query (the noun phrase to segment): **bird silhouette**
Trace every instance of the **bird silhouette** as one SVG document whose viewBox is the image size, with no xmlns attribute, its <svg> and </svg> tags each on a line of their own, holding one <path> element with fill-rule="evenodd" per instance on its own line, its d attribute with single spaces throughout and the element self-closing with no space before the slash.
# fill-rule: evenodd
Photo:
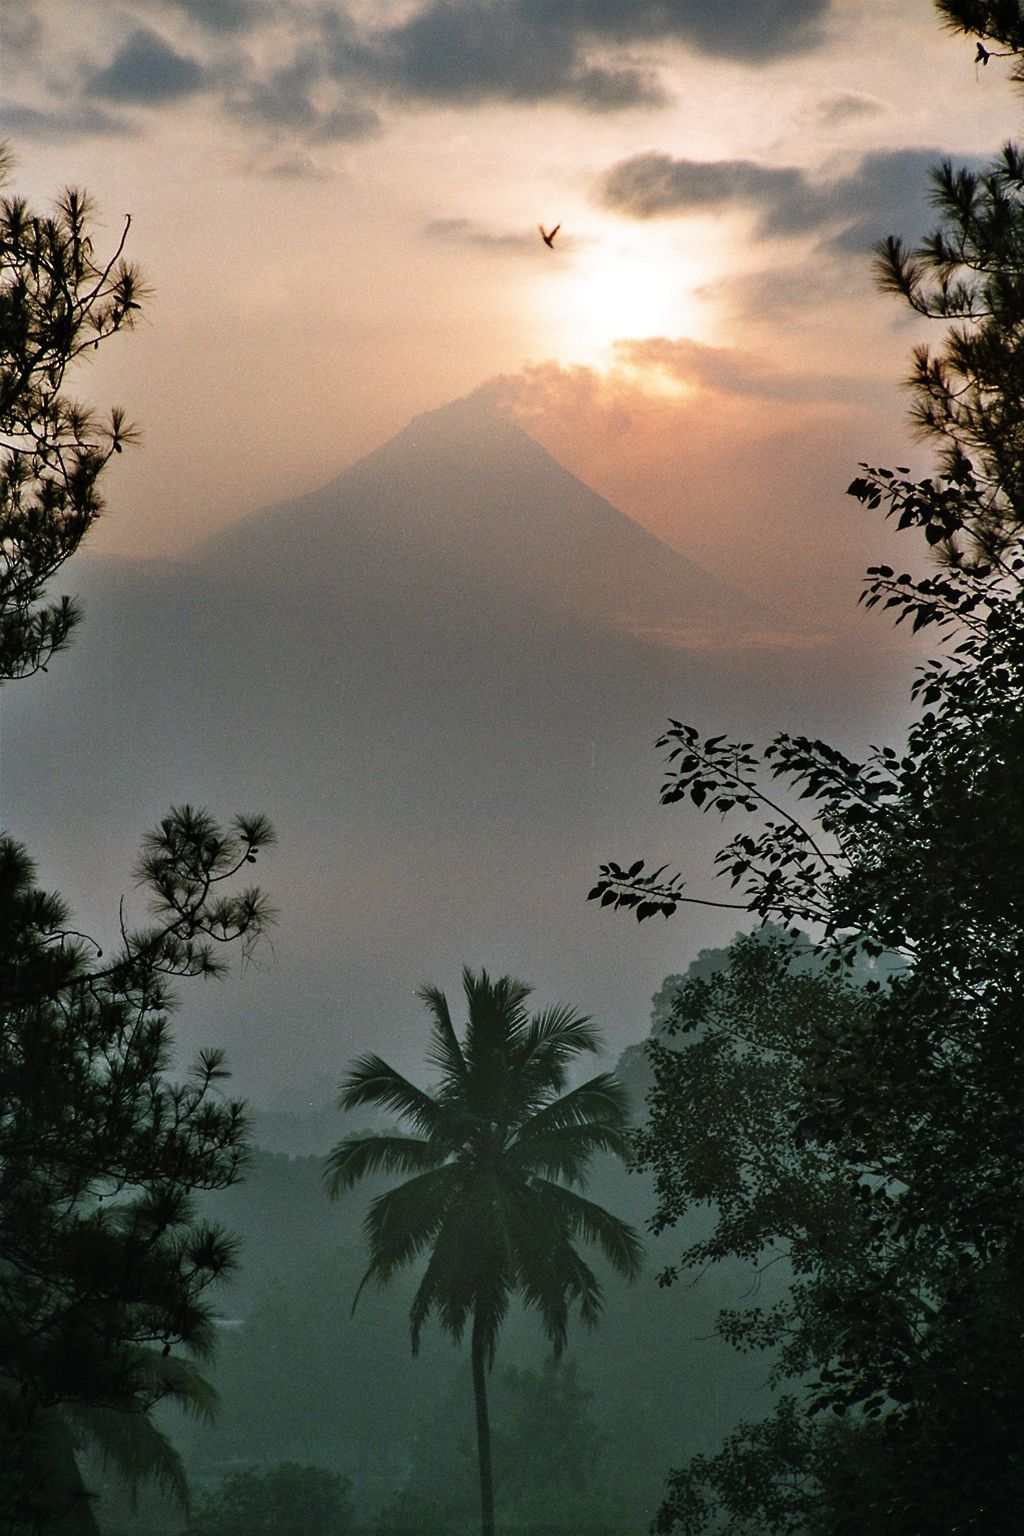
<svg viewBox="0 0 1024 1536">
<path fill-rule="evenodd" d="M 549 232 L 545 232 L 543 225 L 537 225 L 544 243 L 551 249 L 555 248 L 553 244 L 555 235 L 557 234 L 560 228 L 560 224 L 556 224 Z"/>
</svg>

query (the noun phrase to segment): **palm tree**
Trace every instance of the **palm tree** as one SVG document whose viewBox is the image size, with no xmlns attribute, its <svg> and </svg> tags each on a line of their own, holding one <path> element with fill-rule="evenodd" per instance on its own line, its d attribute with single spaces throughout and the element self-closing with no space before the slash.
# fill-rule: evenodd
<svg viewBox="0 0 1024 1536">
<path fill-rule="evenodd" d="M 524 1005 L 531 988 L 508 976 L 497 979 L 462 972 L 469 1017 L 459 1041 L 444 993 L 429 986 L 418 994 L 433 1017 L 428 1062 L 440 1075 L 433 1092 L 422 1091 L 375 1054 L 358 1058 L 343 1081 L 338 1105 L 346 1109 L 372 1104 L 396 1113 L 414 1132 L 352 1136 L 337 1144 L 327 1159 L 326 1182 L 333 1199 L 363 1176 L 384 1170 L 411 1176 L 371 1202 L 364 1226 L 371 1256 L 364 1280 L 384 1284 L 423 1253 L 429 1255 L 410 1312 L 413 1353 L 431 1312 L 457 1343 L 470 1322 L 483 1536 L 495 1533 L 486 1383 L 500 1328 L 514 1294 L 537 1311 L 557 1357 L 564 1347 L 570 1308 L 576 1303 L 583 1322 L 595 1323 L 602 1295 L 596 1276 L 575 1247 L 576 1238 L 600 1248 L 616 1270 L 632 1278 L 640 1267 L 641 1243 L 631 1227 L 579 1193 L 591 1156 L 598 1151 L 625 1155 L 626 1095 L 613 1074 L 601 1073 L 565 1092 L 569 1062 L 580 1053 L 599 1049 L 599 1035 L 590 1020 L 560 1006 L 529 1016 Z"/>
</svg>

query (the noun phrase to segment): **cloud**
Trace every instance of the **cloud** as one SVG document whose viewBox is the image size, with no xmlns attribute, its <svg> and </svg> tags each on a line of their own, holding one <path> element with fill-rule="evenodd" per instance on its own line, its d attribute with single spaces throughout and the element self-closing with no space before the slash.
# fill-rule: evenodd
<svg viewBox="0 0 1024 1536">
<path fill-rule="evenodd" d="M 321 62 L 314 53 L 307 51 L 261 79 L 248 80 L 228 96 L 227 105 L 231 112 L 273 131 L 287 131 L 300 138 L 328 142 L 364 138 L 378 131 L 381 119 L 371 107 L 357 100 L 346 100 L 335 95 L 326 103 L 321 92 Z"/>
<path fill-rule="evenodd" d="M 241 33 L 255 30 L 273 11 L 267 0 L 149 0 L 149 7 L 167 12 L 177 12 L 203 29 L 214 34 Z"/>
<path fill-rule="evenodd" d="M 816 113 L 817 120 L 828 126 L 836 126 L 853 119 L 882 114 L 889 110 L 887 104 L 876 97 L 859 92 L 841 91 L 819 100 Z"/>
<path fill-rule="evenodd" d="M 372 33 L 360 62 L 382 85 L 429 100 L 468 105 L 486 99 L 533 101 L 565 99 L 597 112 L 661 103 L 665 98 L 654 72 L 629 61 L 594 60 L 586 45 L 593 33 L 573 3 L 540 4 L 537 0 L 436 0 L 398 26 Z"/>
<path fill-rule="evenodd" d="M 912 243 L 919 242 L 936 223 L 936 214 L 931 202 L 931 169 L 944 158 L 942 151 L 930 149 L 873 152 L 865 157 L 855 173 L 835 185 L 845 224 L 834 236 L 834 246 L 841 251 L 856 252 L 867 250 L 889 233 L 898 233 Z M 956 162 L 978 168 L 984 162 L 974 156 L 955 156 Z"/>
<path fill-rule="evenodd" d="M 333 172 L 313 160 L 310 156 L 299 151 L 248 156 L 238 162 L 240 168 L 245 174 L 270 180 L 291 181 L 323 181 L 332 178 Z"/>
<path fill-rule="evenodd" d="M 666 95 L 652 68 L 619 51 L 655 43 L 678 42 L 706 55 L 732 58 L 753 66 L 811 47 L 819 39 L 819 25 L 829 6 L 826 0 L 642 0 L 432 0 L 401 23 L 370 35 L 366 58 L 380 80 L 428 99 L 467 103 L 489 98 L 520 100 L 565 100 L 598 112 L 663 103 Z"/>
<path fill-rule="evenodd" d="M 462 217 L 439 217 L 429 221 L 423 228 L 422 233 L 429 239 L 445 243 L 491 251 L 504 251 L 516 254 L 533 253 L 537 240 L 536 232 L 494 231 L 473 220 Z"/>
<path fill-rule="evenodd" d="M 369 4 L 358 0 L 120 0 L 114 24 L 132 29 L 109 61 L 79 74 L 78 90 L 93 100 L 167 108 L 201 92 L 228 114 L 277 138 L 340 140 L 359 138 L 377 129 L 382 103 L 392 112 L 407 112 L 425 104 L 470 108 L 489 101 L 563 104 L 601 115 L 662 105 L 669 99 L 659 72 L 658 51 L 675 44 L 707 57 L 731 59 L 753 68 L 817 45 L 832 0 L 418 0 Z"/>
<path fill-rule="evenodd" d="M 748 160 L 698 161 L 674 158 L 664 152 L 646 152 L 613 165 L 599 183 L 596 196 L 605 207 L 639 220 L 746 208 L 756 215 L 758 233 L 770 237 L 817 235 L 841 251 L 867 251 L 890 230 L 898 230 L 912 241 L 920 239 L 935 220 L 930 210 L 928 171 L 943 155 L 932 148 L 877 151 L 865 156 L 854 172 L 813 180 L 804 169 L 788 166 L 777 167 Z"/>
<path fill-rule="evenodd" d="M 132 131 L 131 124 L 94 106 L 74 107 L 62 110 L 42 110 L 12 102 L 0 104 L 0 124 L 13 135 L 45 142 L 66 143 L 69 139 L 90 135 L 114 137 L 128 134 Z"/>
<path fill-rule="evenodd" d="M 865 385 L 845 377 L 810 373 L 795 373 L 781 370 L 766 357 L 737 348 L 712 346 L 687 338 L 656 337 L 615 342 L 613 352 L 618 362 L 643 374 L 659 373 L 675 381 L 731 395 L 747 396 L 753 399 L 796 402 L 828 402 L 833 405 L 845 401 L 860 403 L 865 393 Z"/>
<path fill-rule="evenodd" d="M 204 85 L 204 69 L 194 57 L 178 52 L 151 29 L 140 27 L 131 34 L 106 67 L 93 72 L 85 83 L 87 93 L 108 100 L 130 104 L 159 105 L 174 101 L 198 91 Z"/>
<path fill-rule="evenodd" d="M 448 78 L 456 77 L 464 85 L 489 82 L 499 74 L 501 63 L 514 71 L 521 67 L 518 55 L 527 55 L 539 72 L 545 54 L 564 70 L 577 63 L 588 47 L 627 47 L 671 40 L 710 56 L 729 57 L 754 66 L 813 46 L 820 38 L 820 25 L 829 8 L 829 0 L 432 0 L 390 33 L 391 45 L 410 73 L 421 70 L 437 76 L 440 50 L 445 49 Z"/>
<path fill-rule="evenodd" d="M 631 157 L 614 165 L 606 174 L 599 189 L 600 200 L 606 207 L 638 219 L 732 207 L 738 204 L 751 205 L 764 209 L 797 208 L 807 203 L 809 191 L 804 173 L 796 168 L 774 168 L 747 160 L 699 161 L 676 159 L 665 153 L 651 152 Z"/>
<path fill-rule="evenodd" d="M 3 38 L 5 53 L 12 58 L 34 55 L 41 47 L 44 37 L 43 21 L 37 0 L 24 0 L 19 10 L 3 17 Z"/>
</svg>

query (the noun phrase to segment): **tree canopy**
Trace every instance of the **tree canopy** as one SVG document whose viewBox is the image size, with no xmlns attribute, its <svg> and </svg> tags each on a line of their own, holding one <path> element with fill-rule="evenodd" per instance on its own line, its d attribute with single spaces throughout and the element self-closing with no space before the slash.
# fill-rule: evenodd
<svg viewBox="0 0 1024 1536">
<path fill-rule="evenodd" d="M 216 1487 L 201 1493 L 188 1525 L 188 1536 L 314 1536 L 348 1536 L 355 1528 L 348 1479 L 323 1468 L 288 1462 L 265 1469 L 247 1468 L 228 1473 Z"/>
</svg>

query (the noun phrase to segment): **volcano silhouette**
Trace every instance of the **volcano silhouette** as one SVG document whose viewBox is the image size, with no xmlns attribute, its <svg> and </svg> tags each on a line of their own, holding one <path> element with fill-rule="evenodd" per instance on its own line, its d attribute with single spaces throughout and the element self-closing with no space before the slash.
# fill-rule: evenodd
<svg viewBox="0 0 1024 1536">
<path fill-rule="evenodd" d="M 501 614 L 509 605 L 576 617 L 644 638 L 684 643 L 766 624 L 764 611 L 651 535 L 568 471 L 523 430 L 497 412 L 485 395 L 476 395 L 419 416 L 393 438 L 313 494 L 244 520 L 209 540 L 200 553 L 204 562 L 282 584 L 331 589 L 361 607 L 360 592 L 419 611 L 440 600 L 446 613 L 457 611 L 474 622 Z"/>
</svg>

